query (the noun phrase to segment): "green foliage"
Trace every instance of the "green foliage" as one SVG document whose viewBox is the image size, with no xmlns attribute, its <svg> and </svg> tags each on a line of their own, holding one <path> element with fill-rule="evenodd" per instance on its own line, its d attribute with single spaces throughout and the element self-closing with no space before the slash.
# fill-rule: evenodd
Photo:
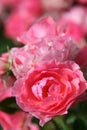
<svg viewBox="0 0 87 130">
<path fill-rule="evenodd" d="M 85 123 L 82 119 L 76 119 L 73 125 L 73 130 L 87 130 L 87 127 Z"/>
<path fill-rule="evenodd" d="M 13 113 L 17 111 L 17 110 L 21 110 L 20 109 L 17 105 L 15 99 L 16 98 L 8 98 L 6 99 L 1 102 L 0 103 L 0 110 L 4 111 L 8 113 Z"/>
<path fill-rule="evenodd" d="M 4 130 L 3 129 L 0 125 L 0 130 Z"/>
<path fill-rule="evenodd" d="M 12 40 L 8 38 L 6 38 L 3 34 L 3 27 L 0 31 L 0 54 L 4 53 L 2 52 L 7 52 L 7 47 L 11 48 L 14 47 L 14 44 Z"/>
</svg>

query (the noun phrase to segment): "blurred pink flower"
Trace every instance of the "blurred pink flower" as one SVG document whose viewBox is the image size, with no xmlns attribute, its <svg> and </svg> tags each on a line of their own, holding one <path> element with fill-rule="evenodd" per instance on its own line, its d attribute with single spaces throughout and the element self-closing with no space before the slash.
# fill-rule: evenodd
<svg viewBox="0 0 87 130">
<path fill-rule="evenodd" d="M 59 21 L 59 23 L 61 26 L 62 29 L 62 26 L 65 26 L 66 31 L 66 35 L 67 37 L 71 37 L 73 41 L 79 44 L 79 43 L 84 37 L 84 35 L 82 27 L 77 24 L 73 22 L 68 20 L 63 19 Z"/>
<path fill-rule="evenodd" d="M 77 1 L 79 3 L 83 4 L 87 4 L 87 0 L 74 0 Z"/>
<path fill-rule="evenodd" d="M 42 67 L 32 68 L 24 77 L 17 80 L 14 85 L 12 92 L 14 97 L 15 95 L 17 103 L 24 111 L 28 112 L 37 118 L 41 119 L 40 120 L 40 125 L 43 126 L 47 121 L 51 120 L 54 116 L 66 114 L 71 105 L 75 102 L 76 98 L 82 94 L 87 88 L 87 83 L 83 76 L 83 75 L 78 65 L 71 61 L 65 61 L 67 62 L 57 63 L 53 63 L 46 65 Z"/>
<path fill-rule="evenodd" d="M 72 5 L 73 1 L 74 0 L 41 0 L 42 4 L 42 7 L 44 11 L 51 11 L 49 10 L 53 11 L 51 10 L 56 10 L 68 8 Z"/>
<path fill-rule="evenodd" d="M 16 5 L 15 8 L 12 12 L 8 17 L 5 22 L 5 32 L 6 36 L 8 36 L 14 39 L 16 39 L 17 35 L 18 36 L 30 26 L 36 19 L 37 18 L 39 17 L 41 13 L 41 9 L 40 2 L 39 0 L 23 0 L 19 1 Z"/>
<path fill-rule="evenodd" d="M 18 2 L 22 0 L 0 0 L 0 19 L 1 21 L 0 22 L 4 23 L 6 20 L 6 19 L 8 16 L 10 12 L 11 12 L 15 9 L 16 5 L 16 4 L 20 3 Z M 8 13 L 8 12 L 9 12 L 9 13 Z"/>
<path fill-rule="evenodd" d="M 69 10 L 67 11 L 65 11 L 63 12 L 60 19 L 58 20 L 60 25 L 62 26 L 66 25 L 65 26 L 67 30 L 67 35 L 72 37 L 73 40 L 78 43 L 85 37 L 86 33 L 86 27 L 87 29 L 86 25 L 87 27 L 86 22 L 87 17 L 86 12 L 87 12 L 85 7 L 77 6 L 73 7 Z"/>
<path fill-rule="evenodd" d="M 79 64 L 79 65 L 84 72 L 84 74 L 85 72 L 87 76 L 87 46 L 85 46 L 85 47 L 81 49 L 81 50 L 75 58 L 76 59 L 74 59 L 77 64 Z"/>
<path fill-rule="evenodd" d="M 53 18 L 49 16 L 41 19 L 35 23 L 35 24 L 31 26 L 29 30 L 25 31 L 23 34 L 18 37 L 18 41 L 19 41 L 25 44 L 31 45 L 36 42 L 41 41 L 43 39 L 48 39 L 46 38 L 52 39 L 52 37 L 59 37 L 65 35 L 66 39 L 73 39 L 71 40 L 75 43 L 79 43 L 78 46 L 79 47 L 80 47 L 84 46 L 85 42 L 83 42 L 84 36 L 85 35 L 83 30 L 82 26 L 73 20 L 71 18 L 71 21 L 69 17 L 68 19 L 66 15 L 66 18 L 63 18 L 62 14 L 61 16 L 62 17 L 57 20 L 59 21 L 54 21 L 54 19 Z"/>
<path fill-rule="evenodd" d="M 0 3 L 3 7 L 4 5 L 4 9 L 6 6 L 10 6 L 8 7 L 13 6 L 16 4 L 17 4 L 17 2 L 21 1 L 19 0 L 0 0 Z"/>
<path fill-rule="evenodd" d="M 38 38 L 40 41 L 40 39 L 50 36 L 51 36 L 55 35 L 53 36 L 57 35 L 57 25 L 55 21 L 54 21 L 52 17 L 48 16 L 49 17 L 43 18 L 38 21 L 33 25 L 19 37 L 18 38 L 19 41 L 25 44 L 28 44 L 32 42 L 32 41 L 35 42 L 33 41 L 38 41 Z"/>
<path fill-rule="evenodd" d="M 20 111 L 17 112 L 13 114 L 9 114 L 2 111 L 0 111 L 0 123 L 3 129 L 4 130 L 39 130 L 39 127 L 35 124 L 34 124 L 29 120 L 32 120 L 27 118 L 27 113 Z"/>
</svg>

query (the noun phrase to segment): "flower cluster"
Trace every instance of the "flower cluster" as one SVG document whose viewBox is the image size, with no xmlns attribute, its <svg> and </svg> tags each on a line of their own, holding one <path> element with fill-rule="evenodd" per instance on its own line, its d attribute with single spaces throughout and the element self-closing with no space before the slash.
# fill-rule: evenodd
<svg viewBox="0 0 87 130">
<path fill-rule="evenodd" d="M 16 37 L 22 34 L 27 29 L 36 21 L 37 21 L 37 18 L 44 16 L 50 15 L 56 19 L 59 23 L 63 24 L 66 26 L 67 25 L 69 26 L 69 30 L 71 34 L 72 37 L 73 35 L 73 39 L 77 41 L 77 42 L 83 39 L 84 36 L 87 36 L 87 6 L 85 6 L 83 5 L 87 4 L 87 0 L 24 0 L 26 1 L 22 0 L 0 0 L 0 23 L 3 23 L 4 28 L 4 32 L 6 36 L 11 38 L 15 40 L 16 40 Z M 81 6 L 82 3 L 83 6 Z"/>
<path fill-rule="evenodd" d="M 1 9 L 0 16 L 2 21 L 4 25 L 4 31 L 6 35 L 12 38 L 18 42 L 22 43 L 22 47 L 16 46 L 11 48 L 8 52 L 4 53 L 0 56 L 0 104 L 1 102 L 0 111 L 0 124 L 3 130 L 38 130 L 40 129 L 37 124 L 32 122 L 33 116 L 41 121 L 39 121 L 40 126 L 44 126 L 43 125 L 57 116 L 68 114 L 68 110 L 73 106 L 82 101 L 87 99 L 86 89 L 87 91 L 87 82 L 86 78 L 87 74 L 87 47 L 86 43 L 87 29 L 87 15 L 86 17 L 87 9 L 84 7 L 80 7 L 77 3 L 83 3 L 81 4 L 87 3 L 87 0 L 77 0 L 72 7 L 73 0 L 47 0 L 49 1 L 43 0 L 8 0 L 8 2 L 5 0 L 1 0 L 0 3 Z M 11 98 L 13 105 L 9 102 L 8 106 L 15 108 L 15 113 L 7 113 L 3 106 L 3 102 Z M 11 13 L 7 15 L 5 9 L 7 9 L 11 4 L 12 6 Z M 36 19 L 43 14 L 46 14 L 37 20 Z M 68 8 L 70 10 L 64 10 Z"/>
<path fill-rule="evenodd" d="M 6 84 L 6 91 L 4 88 L 3 77 L 2 75 L 1 82 L 3 90 L 1 91 L 1 95 L 5 93 L 5 98 L 8 96 L 15 96 L 17 104 L 26 112 L 29 112 L 29 114 L 36 117 L 40 119 L 40 125 L 44 125 L 47 121 L 51 120 L 54 116 L 66 114 L 70 106 L 76 102 L 76 100 L 80 95 L 84 93 L 87 88 L 87 83 L 81 71 L 79 66 L 73 61 L 77 54 L 73 52 L 77 50 L 78 53 L 80 49 L 75 42 L 74 44 L 71 39 L 67 35 L 66 33 L 62 32 L 59 34 L 58 29 L 57 31 L 58 26 L 54 20 L 50 17 L 48 17 L 39 21 L 20 37 L 19 36 L 19 40 L 23 41 L 26 45 L 24 47 L 16 48 L 12 48 L 9 52 L 9 54 L 3 54 L 5 55 L 9 55 L 8 57 L 4 56 L 1 57 L 1 62 L 2 66 L 1 67 L 3 74 L 4 75 L 7 70 L 11 70 L 13 74 L 11 77 L 7 76 L 11 81 L 9 85 L 8 84 L 8 79 L 5 80 Z M 38 27 L 39 31 L 37 33 L 37 29 Z M 10 64 L 12 65 L 7 65 Z M 9 92 L 10 94 L 7 93 Z"/>
</svg>

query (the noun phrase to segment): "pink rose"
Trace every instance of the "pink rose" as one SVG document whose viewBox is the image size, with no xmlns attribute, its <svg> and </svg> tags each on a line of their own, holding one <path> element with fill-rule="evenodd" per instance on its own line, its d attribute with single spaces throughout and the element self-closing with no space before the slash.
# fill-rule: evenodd
<svg viewBox="0 0 87 130">
<path fill-rule="evenodd" d="M 73 21 L 75 20 L 70 20 L 69 18 L 67 19 L 67 16 L 66 17 L 66 18 L 63 18 L 65 15 L 60 17 L 63 17 L 58 19 L 60 20 L 56 21 L 51 17 L 47 17 L 43 18 L 38 21 L 33 25 L 28 29 L 30 30 L 25 31 L 23 34 L 18 37 L 18 41 L 19 41 L 25 44 L 30 45 L 34 44 L 38 42 L 41 42 L 41 40 L 45 39 L 46 42 L 46 39 L 50 39 L 50 43 L 52 38 L 53 37 L 57 37 L 59 38 L 64 36 L 65 35 L 66 42 L 68 38 L 68 41 L 71 37 L 73 42 L 74 41 L 76 43 L 80 42 L 83 38 L 84 36 L 83 29 L 81 25 L 75 22 Z M 71 13 L 69 12 L 68 12 L 69 14 L 65 14 L 68 15 Z M 82 44 L 81 45 L 82 47 Z M 80 48 L 80 45 L 79 46 Z"/>
<path fill-rule="evenodd" d="M 31 118 L 27 118 L 27 113 L 20 111 L 17 112 L 13 114 L 9 114 L 2 111 L 0 111 L 0 125 L 2 126 L 3 130 L 39 130 L 39 128 L 35 123 L 34 125 L 31 121 Z"/>
<path fill-rule="evenodd" d="M 32 40 L 31 44 L 29 41 L 29 45 L 27 45 L 21 48 L 12 48 L 10 51 L 10 56 L 12 60 L 12 62 L 11 69 L 14 74 L 15 75 L 17 79 L 26 75 L 26 74 L 32 67 L 41 66 L 39 67 L 46 65 L 55 61 L 61 62 L 69 59 L 73 59 L 78 52 L 79 50 L 80 49 L 76 46 L 77 45 L 72 43 L 71 39 L 67 38 L 66 35 L 62 35 L 62 33 L 59 37 L 55 35 L 40 39 L 40 41 L 35 41 L 33 42 Z"/>
<path fill-rule="evenodd" d="M 52 17 L 48 16 L 48 17 L 43 18 L 38 21 L 33 25 L 28 29 L 30 30 L 25 31 L 22 35 L 21 34 L 19 38 L 18 36 L 18 41 L 20 41 L 25 44 L 29 44 L 33 42 L 32 41 L 34 42 L 46 37 L 51 36 L 57 36 L 58 35 L 57 32 L 57 25 L 55 21 L 54 21 Z"/>
<path fill-rule="evenodd" d="M 32 68 L 24 77 L 17 80 L 14 85 L 13 88 L 12 93 L 14 94 L 12 95 L 16 97 L 17 104 L 25 111 L 28 112 L 35 117 L 40 119 L 40 125 L 44 126 L 43 125 L 48 121 L 51 120 L 54 116 L 66 114 L 71 105 L 75 102 L 76 98 L 82 94 L 87 88 L 87 83 L 83 76 L 83 75 L 78 65 L 71 61 L 65 61 L 67 62 L 57 63 L 52 63 L 46 66 L 37 67 L 36 69 Z"/>
</svg>

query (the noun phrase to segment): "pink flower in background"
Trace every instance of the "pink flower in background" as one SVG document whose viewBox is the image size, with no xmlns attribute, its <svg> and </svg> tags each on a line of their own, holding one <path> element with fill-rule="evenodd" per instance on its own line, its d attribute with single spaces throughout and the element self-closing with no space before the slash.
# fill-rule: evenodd
<svg viewBox="0 0 87 130">
<path fill-rule="evenodd" d="M 67 20 L 63 19 L 59 21 L 59 23 L 61 26 L 62 29 L 62 26 L 65 26 L 66 31 L 66 35 L 67 37 L 71 37 L 73 40 L 75 42 L 79 44 L 79 42 L 83 39 L 84 35 L 82 27 L 75 23 L 69 20 Z"/>
<path fill-rule="evenodd" d="M 50 120 L 55 116 L 59 115 L 63 115 L 67 113 L 67 111 L 71 105 L 75 102 L 76 98 L 82 94 L 87 88 L 87 83 L 83 76 L 83 75 L 78 65 L 71 61 L 65 61 L 67 62 L 59 63 L 52 63 L 48 65 L 42 66 L 38 68 L 38 66 L 36 69 L 32 68 L 24 77 L 17 80 L 14 85 L 12 92 L 14 97 L 15 95 L 17 103 L 24 111 L 28 112 L 34 116 L 40 119 L 40 125 L 43 126 L 46 122 Z"/>
<path fill-rule="evenodd" d="M 87 0 L 74 0 L 77 1 L 79 3 L 83 4 L 87 4 Z"/>
<path fill-rule="evenodd" d="M 16 4 L 20 3 L 18 2 L 22 0 L 0 0 L 0 18 L 1 22 L 0 20 L 1 23 L 5 22 L 7 17 L 8 17 L 9 13 L 13 11 L 16 7 Z"/>
<path fill-rule="evenodd" d="M 51 11 L 49 10 L 53 11 L 51 10 L 56 10 L 68 8 L 72 5 L 73 1 L 74 0 L 41 0 L 43 10 L 46 11 Z"/>
<path fill-rule="evenodd" d="M 53 18 L 48 16 L 49 17 L 45 17 L 36 22 L 35 24 L 31 26 L 29 30 L 25 31 L 23 34 L 18 37 L 18 41 L 19 41 L 25 44 L 32 45 L 33 43 L 41 41 L 43 39 L 52 39 L 52 37 L 60 37 L 64 35 L 65 35 L 66 39 L 66 41 L 71 38 L 73 42 L 78 43 L 78 47 L 83 47 L 85 43 L 84 41 L 83 43 L 84 32 L 82 26 L 76 22 L 75 22 L 72 20 L 66 18 L 68 17 L 64 18 L 63 19 L 63 15 L 62 18 L 59 18 L 58 21 L 54 21 L 54 19 Z"/>
<path fill-rule="evenodd" d="M 83 27 L 84 25 L 84 29 L 87 37 L 87 5 L 85 8 L 85 19 Z"/>
<path fill-rule="evenodd" d="M 55 46 L 55 48 L 53 47 L 53 49 L 55 51 L 55 49 L 58 49 L 59 50 L 61 45 L 64 46 L 64 48 L 66 48 L 67 50 L 66 53 L 69 51 L 72 54 L 69 54 L 71 57 L 72 58 L 72 55 L 74 56 L 76 53 L 75 52 L 78 52 L 78 49 L 76 49 L 77 51 L 75 51 L 75 48 L 77 48 L 77 45 L 76 45 L 72 42 L 72 40 L 70 40 L 72 35 L 73 35 L 69 32 L 69 36 L 67 37 L 67 30 L 68 30 L 68 28 L 65 28 L 65 25 L 64 26 L 62 26 L 62 29 L 60 29 L 61 28 L 61 24 L 60 23 L 58 24 L 54 21 L 54 19 L 51 17 L 48 16 L 48 17 L 43 18 L 38 21 L 34 25 L 32 25 L 30 29 L 24 32 L 22 35 L 20 35 L 20 37 L 18 37 L 18 41 L 22 42 L 21 42 L 30 46 L 31 49 L 31 46 L 35 45 L 34 46 L 36 46 L 35 49 L 37 48 L 39 49 L 42 46 L 42 49 L 46 43 L 47 45 L 50 46 L 49 44 L 53 44 L 52 46 Z M 71 26 L 70 26 L 69 30 L 71 30 Z M 64 29 L 66 29 L 64 33 Z M 76 33 L 79 31 L 76 31 Z M 72 50 L 71 52 L 70 50 Z M 53 52 L 56 53 L 56 52 Z M 39 30 L 37 31 L 37 30 Z M 60 44 L 60 43 L 62 43 Z M 69 43 L 71 43 L 69 44 Z M 71 46 L 73 46 L 71 47 Z M 70 49 L 70 48 L 72 48 Z M 45 51 L 45 49 L 44 50 Z M 76 34 L 77 35 L 77 34 Z M 73 40 L 74 41 L 74 40 Z M 66 44 L 66 45 L 65 45 Z M 66 46 L 66 47 L 65 46 Z M 32 47 L 33 48 L 33 47 Z M 39 47 L 39 48 L 38 47 Z M 52 47 L 51 47 L 52 48 Z M 64 49 L 65 50 L 65 49 Z M 74 52 L 74 53 L 73 53 Z M 60 58 L 61 59 L 61 58 Z"/>
<path fill-rule="evenodd" d="M 79 63 L 79 65 L 84 72 L 84 74 L 85 72 L 87 76 L 87 46 L 86 46 L 83 48 L 82 49 L 75 58 L 75 61 L 78 65 Z"/>
<path fill-rule="evenodd" d="M 62 17 L 68 20 L 70 20 L 80 25 L 81 25 L 84 23 L 86 15 L 85 16 L 86 12 L 85 13 L 86 9 L 84 6 L 73 6 L 72 8 L 67 11 L 64 11 L 63 15 L 62 13 Z M 83 26 L 84 26 L 85 25 L 83 25 Z"/>
<path fill-rule="evenodd" d="M 29 14 L 26 14 L 26 16 L 24 15 L 25 16 L 21 15 L 19 14 L 21 13 L 16 12 L 12 12 L 12 14 L 10 14 L 10 15 L 5 22 L 5 35 L 14 39 L 16 39 L 17 36 L 19 36 L 19 34 L 23 32 L 27 27 L 28 25 L 29 27 L 29 23 L 30 24 L 28 20 L 31 19 L 31 15 L 30 17 Z"/>
<path fill-rule="evenodd" d="M 58 23 L 62 26 L 66 25 L 64 26 L 67 28 L 67 32 L 66 32 L 69 38 L 70 35 L 74 41 L 78 43 L 85 37 L 86 33 L 86 25 L 87 27 L 86 22 L 87 17 L 86 14 L 86 8 L 79 6 L 75 6 L 77 7 L 72 7 L 70 10 L 66 11 L 63 12 L 60 19 L 58 19 Z"/>
<path fill-rule="evenodd" d="M 40 2 L 39 0 L 22 0 L 17 3 L 15 8 L 12 12 L 8 17 L 5 22 L 5 32 L 6 36 L 8 36 L 14 39 L 17 39 L 15 38 L 25 31 L 38 17 L 39 17 L 41 13 L 41 9 Z"/>
<path fill-rule="evenodd" d="M 43 18 L 38 21 L 33 25 L 19 37 L 18 38 L 19 41 L 25 44 L 29 44 L 33 42 L 38 41 L 39 38 L 39 40 L 48 36 L 52 36 L 55 35 L 53 36 L 57 35 L 57 25 L 55 21 L 54 22 L 53 18 L 48 16 L 49 17 Z"/>
<path fill-rule="evenodd" d="M 11 92 L 13 84 L 14 84 L 15 80 L 16 80 L 14 76 L 6 76 L 2 75 L 4 76 L 0 76 L 0 101 L 1 101 L 7 98 L 12 96 Z"/>
<path fill-rule="evenodd" d="M 5 7 L 6 6 L 10 6 L 8 7 L 16 5 L 18 1 L 19 2 L 21 0 L 0 0 L 0 4 Z"/>
<path fill-rule="evenodd" d="M 29 120 L 32 120 L 27 118 L 27 113 L 20 111 L 13 114 L 9 114 L 2 111 L 0 111 L 0 125 L 2 126 L 3 130 L 39 130 L 39 127 L 35 124 L 34 124 Z"/>
</svg>

